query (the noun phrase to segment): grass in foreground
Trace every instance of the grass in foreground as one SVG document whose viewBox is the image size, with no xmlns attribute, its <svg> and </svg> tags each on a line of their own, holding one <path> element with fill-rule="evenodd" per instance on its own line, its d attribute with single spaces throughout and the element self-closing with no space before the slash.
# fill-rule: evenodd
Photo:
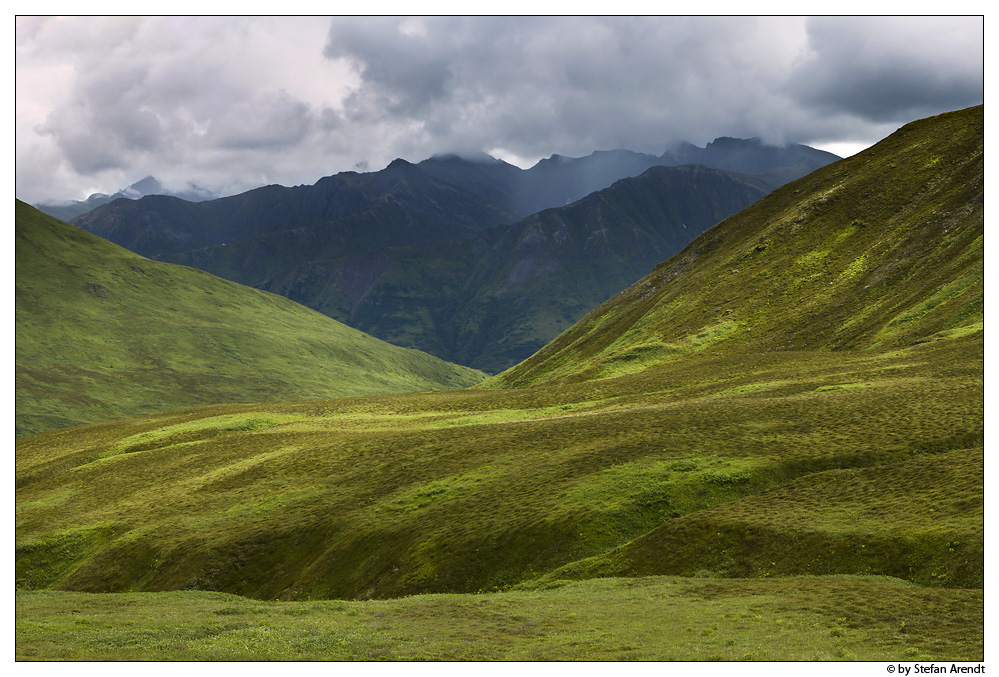
<svg viewBox="0 0 999 677">
<path fill-rule="evenodd" d="M 223 591 L 261 599 L 364 598 L 504 589 L 544 578 L 577 561 L 618 552 L 599 575 L 711 575 L 884 574 L 926 585 L 979 587 L 983 579 L 981 448 L 981 336 L 921 344 L 893 354 L 785 354 L 759 357 L 748 374 L 743 362 L 722 357 L 661 368 L 605 381 L 513 391 L 456 391 L 283 405 L 210 407 L 23 437 L 17 444 L 17 586 L 111 592 L 197 589 Z M 656 534 L 674 534 L 671 548 L 686 554 L 666 568 Z M 959 460 L 965 470 L 960 482 L 940 483 L 941 496 L 926 493 Z M 749 553 L 737 545 L 752 531 L 760 545 Z M 773 519 L 803 509 L 802 519 Z"/>
<path fill-rule="evenodd" d="M 565 584 L 555 589 L 474 595 L 434 594 L 390 600 L 354 601 L 263 602 L 221 593 L 189 592 L 96 594 L 43 591 L 16 593 L 16 660 L 619 660 L 752 661 L 865 660 L 878 661 L 983 660 L 983 591 L 967 589 L 923 588 L 890 578 L 845 576 L 752 580 L 657 577 L 629 579 L 602 579 Z"/>
</svg>

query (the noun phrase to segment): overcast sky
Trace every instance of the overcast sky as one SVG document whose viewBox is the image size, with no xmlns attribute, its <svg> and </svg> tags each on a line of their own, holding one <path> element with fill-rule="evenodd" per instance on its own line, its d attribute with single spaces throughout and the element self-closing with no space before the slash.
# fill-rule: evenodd
<svg viewBox="0 0 999 677">
<path fill-rule="evenodd" d="M 600 149 L 624 148 L 658 154 L 681 140 L 702 146 L 719 136 L 760 137 L 772 143 L 800 142 L 844 155 L 880 140 L 908 121 L 984 102 L 982 17 L 833 17 L 829 18 L 673 17 L 609 18 L 562 17 L 398 18 L 391 17 L 39 18 L 16 18 L 16 196 L 22 200 L 83 199 L 93 192 L 111 193 L 151 174 L 173 189 L 189 182 L 226 195 L 267 184 L 297 185 L 345 170 L 376 171 L 398 157 L 415 162 L 440 152 L 483 151 L 524 167 L 554 153 L 576 157 Z"/>
</svg>

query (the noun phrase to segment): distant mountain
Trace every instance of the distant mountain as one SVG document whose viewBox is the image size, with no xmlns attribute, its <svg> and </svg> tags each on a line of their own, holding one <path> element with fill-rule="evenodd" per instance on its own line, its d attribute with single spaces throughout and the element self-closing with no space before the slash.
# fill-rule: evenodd
<svg viewBox="0 0 999 677">
<path fill-rule="evenodd" d="M 725 139 L 699 149 L 691 145 L 659 158 L 629 151 L 600 152 L 581 158 L 552 157 L 525 171 L 489 156 L 439 155 L 415 164 L 399 159 L 377 173 L 345 172 L 322 179 L 313 186 L 271 186 L 200 204 L 162 196 L 112 202 L 73 220 L 74 224 L 145 256 L 203 269 L 230 280 L 275 291 L 385 339 L 498 371 L 524 358 L 609 295 L 632 283 L 692 236 L 788 180 L 835 160 L 835 156 L 799 145 L 775 150 L 755 140 Z M 543 264 L 510 230 L 495 230 L 550 208 L 565 207 L 623 178 L 638 176 L 652 167 L 681 164 L 690 160 L 750 167 L 758 176 L 731 178 L 727 186 L 740 186 L 731 200 L 723 196 L 717 174 L 694 169 L 662 183 L 658 204 L 649 210 L 617 203 L 629 193 L 622 189 L 603 207 L 598 200 L 571 212 L 574 220 L 599 214 L 611 230 L 592 222 L 569 227 L 573 232 L 592 230 L 597 243 L 609 232 L 610 249 L 593 245 L 560 252 L 558 242 L 545 244 L 554 259 Z M 515 279 L 533 266 L 556 266 L 540 277 L 534 269 L 530 291 L 524 278 L 516 282 L 517 291 L 485 278 L 509 264 L 516 266 Z M 494 322 L 507 323 L 521 310 L 518 333 L 495 335 Z M 531 297 L 531 309 L 511 307 L 516 295 Z M 424 252 L 386 252 L 398 247 L 417 248 Z M 577 278 L 575 282 L 558 281 L 559 274 Z M 386 261 L 397 262 L 387 278 Z M 569 268 L 553 260 L 575 261 Z M 698 181 L 708 181 L 701 196 Z M 557 228 L 543 237 L 557 237 Z"/>
<path fill-rule="evenodd" d="M 417 348 L 446 359 L 495 373 L 527 358 L 594 307 L 641 277 L 659 262 L 673 254 L 706 229 L 764 196 L 772 186 L 763 180 L 699 166 L 654 167 L 635 179 L 626 179 L 564 207 L 546 210 L 509 225 L 494 226 L 473 238 L 413 248 L 390 248 L 324 261 L 307 262 L 269 278 L 258 285 L 398 345 Z"/>
<path fill-rule="evenodd" d="M 77 424 L 171 410 L 202 404 L 230 402 L 289 401 L 460 387 L 473 384 L 485 377 L 481 373 L 444 362 L 423 353 L 393 346 L 278 296 L 232 283 L 193 269 L 149 260 L 17 202 L 15 224 L 15 365 L 16 425 L 18 435 Z"/>
<path fill-rule="evenodd" d="M 416 246 L 474 235 L 492 225 L 517 220 L 518 214 L 510 210 L 509 178 L 522 170 L 500 161 L 486 164 L 442 157 L 416 165 L 399 159 L 378 173 L 347 172 L 324 178 L 312 186 L 285 187 L 273 185 L 208 202 L 192 203 L 175 198 L 152 196 L 135 201 L 120 199 L 73 220 L 74 224 L 120 245 L 153 258 L 193 266 L 251 286 L 300 262 L 372 251 L 389 245 Z"/>
<path fill-rule="evenodd" d="M 738 139 L 722 137 L 702 148 L 687 143 L 657 156 L 625 150 L 601 151 L 579 158 L 572 158 L 556 155 L 541 161 L 526 171 L 524 185 L 520 197 L 522 210 L 532 214 L 545 208 L 567 204 L 608 186 L 620 179 L 638 176 L 651 167 L 664 166 L 701 165 L 748 175 L 761 175 L 776 186 L 801 177 L 840 158 L 836 155 L 799 144 L 777 147 L 769 146 L 756 139 Z"/>
<path fill-rule="evenodd" d="M 702 148 L 686 143 L 664 153 L 659 159 L 664 165 L 675 166 L 689 164 L 702 164 L 744 174 L 767 174 L 773 172 L 780 174 L 786 182 L 806 175 L 815 169 L 840 159 L 834 154 L 799 144 L 792 144 L 778 147 L 766 144 L 757 138 L 747 139 L 720 137 Z"/>
<path fill-rule="evenodd" d="M 137 199 L 149 195 L 166 195 L 193 202 L 205 201 L 217 198 L 216 194 L 192 184 L 187 189 L 180 191 L 168 191 L 153 176 L 148 176 L 133 184 L 111 195 L 99 193 L 92 194 L 84 201 L 66 201 L 58 202 L 54 201 L 39 203 L 33 205 L 42 212 L 59 219 L 67 222 L 100 206 L 111 202 L 117 199 Z"/>
</svg>

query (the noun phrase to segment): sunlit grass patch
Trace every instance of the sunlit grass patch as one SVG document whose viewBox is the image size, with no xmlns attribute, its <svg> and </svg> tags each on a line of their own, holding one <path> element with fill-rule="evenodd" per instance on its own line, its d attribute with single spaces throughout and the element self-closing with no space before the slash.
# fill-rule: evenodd
<svg viewBox="0 0 999 677">
<path fill-rule="evenodd" d="M 563 502 L 566 508 L 586 509 L 607 512 L 621 512 L 643 508 L 654 508 L 656 522 L 691 512 L 721 500 L 731 499 L 732 495 L 727 489 L 750 486 L 755 472 L 765 464 L 764 459 L 750 458 L 733 459 L 701 455 L 695 452 L 663 460 L 643 461 L 614 465 L 572 486 L 565 494 Z"/>
<path fill-rule="evenodd" d="M 102 456 L 105 457 L 120 453 L 127 453 L 156 448 L 164 441 L 172 437 L 178 437 L 186 433 L 200 433 L 215 435 L 260 430 L 302 419 L 300 415 L 264 414 L 245 414 L 230 414 L 197 419 L 136 434 L 122 440 Z"/>
<path fill-rule="evenodd" d="M 846 390 L 861 388 L 866 388 L 871 386 L 871 384 L 865 383 L 854 383 L 850 384 L 837 384 L 820 386 L 814 390 L 819 393 L 826 392 Z"/>
<path fill-rule="evenodd" d="M 740 329 L 740 324 L 733 321 L 722 321 L 709 326 L 705 326 L 677 341 L 670 342 L 660 341 L 629 345 L 624 338 L 604 351 L 596 361 L 595 370 L 595 378 L 610 378 L 642 371 L 650 366 L 705 350 L 715 344 L 727 339 Z"/>
<path fill-rule="evenodd" d="M 494 410 L 472 416 L 460 416 L 452 418 L 442 418 L 432 423 L 429 427 L 457 427 L 498 423 L 508 423 L 553 418 L 561 416 L 568 416 L 578 412 L 583 412 L 607 407 L 607 401 L 584 401 L 537 408 Z"/>
<path fill-rule="evenodd" d="M 422 509 L 440 501 L 448 501 L 468 492 L 473 492 L 481 488 L 481 483 L 489 481 L 503 472 L 502 467 L 492 466 L 485 466 L 463 474 L 412 486 L 385 498 L 372 508 L 377 512 L 400 513 L 408 513 Z"/>
<path fill-rule="evenodd" d="M 711 395 L 713 397 L 726 397 L 771 390 L 787 385 L 794 382 L 787 380 L 777 381 L 745 384 L 726 389 Z"/>
</svg>

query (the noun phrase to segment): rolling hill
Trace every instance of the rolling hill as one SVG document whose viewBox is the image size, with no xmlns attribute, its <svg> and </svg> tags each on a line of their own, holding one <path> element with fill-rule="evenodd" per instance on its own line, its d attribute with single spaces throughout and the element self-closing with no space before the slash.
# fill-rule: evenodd
<svg viewBox="0 0 999 677">
<path fill-rule="evenodd" d="M 18 434 L 211 403 L 285 401 L 467 386 L 480 380 L 484 375 L 417 352 L 392 346 L 278 296 L 219 279 L 201 271 L 146 259 L 17 202 L 15 221 L 16 426 Z"/>
<path fill-rule="evenodd" d="M 82 609 L 83 599 L 38 590 L 103 592 L 172 591 L 170 600 L 232 623 L 185 641 L 177 656 L 308 656 L 315 646 L 323 657 L 476 657 L 496 649 L 522 657 L 755 659 L 982 660 L 984 560 L 983 109 L 979 107 L 913 122 L 867 151 L 789 184 L 713 228 L 526 361 L 473 389 L 271 405 L 219 405 L 27 436 L 16 444 L 16 582 L 40 637 L 49 601 Z M 338 629 L 341 616 L 369 620 L 331 644 L 305 642 L 311 627 L 290 618 L 313 613 Z M 91 597 L 103 620 L 123 598 L 153 617 L 157 597 Z M 216 593 L 294 602 L 277 622 L 264 607 Z M 440 629 L 442 613 L 466 619 L 482 644 L 454 629 Z M 588 609 L 629 609 L 628 614 L 598 618 Z"/>
</svg>

